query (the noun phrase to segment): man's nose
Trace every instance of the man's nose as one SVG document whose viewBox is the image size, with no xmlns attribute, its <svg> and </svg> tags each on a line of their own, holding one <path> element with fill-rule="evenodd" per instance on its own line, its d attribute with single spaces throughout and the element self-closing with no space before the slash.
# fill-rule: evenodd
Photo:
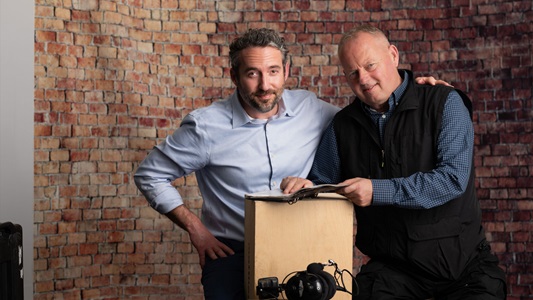
<svg viewBox="0 0 533 300">
<path fill-rule="evenodd" d="M 359 83 L 362 85 L 364 85 L 369 82 L 369 73 L 363 70 L 359 72 Z"/>
<path fill-rule="evenodd" d="M 268 76 L 261 75 L 259 81 L 259 87 L 261 90 L 266 91 L 270 89 L 270 81 L 268 77 Z"/>
</svg>

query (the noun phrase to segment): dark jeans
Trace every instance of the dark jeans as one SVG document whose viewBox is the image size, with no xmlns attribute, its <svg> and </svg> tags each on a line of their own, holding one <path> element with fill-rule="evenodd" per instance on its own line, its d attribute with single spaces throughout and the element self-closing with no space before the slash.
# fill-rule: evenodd
<svg viewBox="0 0 533 300">
<path fill-rule="evenodd" d="M 361 300 L 366 299 L 378 300 L 387 299 L 424 299 L 447 300 L 497 300 L 506 299 L 506 279 L 503 270 L 498 267 L 498 260 L 496 256 L 490 253 L 490 247 L 487 242 L 482 242 L 478 250 L 478 255 L 466 268 L 461 277 L 457 281 L 451 282 L 447 280 L 435 280 L 419 271 L 415 271 L 410 268 L 396 266 L 377 260 L 372 260 L 362 267 L 361 271 L 356 277 L 356 281 L 359 287 L 359 295 L 353 295 L 353 299 Z"/>
<path fill-rule="evenodd" d="M 244 242 L 221 238 L 216 238 L 231 248 L 236 254 L 226 257 L 213 260 L 207 257 L 202 273 L 202 277 L 201 281 L 204 289 L 204 295 L 206 300 L 241 300 L 245 299 L 245 292 L 244 287 L 245 283 L 244 276 Z"/>
</svg>

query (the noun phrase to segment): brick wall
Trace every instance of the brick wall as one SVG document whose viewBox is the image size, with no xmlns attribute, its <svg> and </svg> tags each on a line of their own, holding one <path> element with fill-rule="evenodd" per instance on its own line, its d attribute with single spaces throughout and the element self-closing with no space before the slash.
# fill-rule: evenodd
<svg viewBox="0 0 533 300">
<path fill-rule="evenodd" d="M 370 22 L 387 31 L 400 50 L 402 67 L 411 69 L 418 75 L 430 74 L 450 82 L 470 95 L 475 107 L 477 186 L 488 238 L 508 275 L 509 299 L 531 298 L 533 281 L 533 215 L 533 155 L 532 91 L 533 87 L 533 14 L 531 0 L 505 1 L 468 0 L 318 1 L 69 0 L 35 0 L 35 204 L 34 287 L 36 299 L 202 299 L 198 259 L 185 233 L 150 208 L 132 183 L 133 172 L 150 149 L 178 126 L 182 117 L 193 109 L 205 106 L 229 94 L 233 89 L 229 76 L 228 45 L 235 36 L 248 28 L 264 26 L 280 30 L 289 43 L 292 60 L 290 88 L 308 88 L 327 101 L 343 107 L 349 102 L 351 91 L 345 85 L 339 69 L 335 45 L 343 32 L 358 22 Z M 197 212 L 202 203 L 194 176 L 175 181 L 190 208 Z M 357 254 L 354 260 L 356 267 L 365 259 Z"/>
</svg>

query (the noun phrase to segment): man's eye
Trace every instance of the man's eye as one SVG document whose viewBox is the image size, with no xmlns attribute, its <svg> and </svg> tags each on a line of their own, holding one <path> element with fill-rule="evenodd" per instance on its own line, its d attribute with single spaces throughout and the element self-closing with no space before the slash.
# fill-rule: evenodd
<svg viewBox="0 0 533 300">
<path fill-rule="evenodd" d="M 353 79 L 357 78 L 358 73 L 357 71 L 353 71 L 349 73 L 348 74 L 348 78 L 353 80 Z"/>
<path fill-rule="evenodd" d="M 258 73 L 256 72 L 250 72 L 246 74 L 248 75 L 246 76 L 251 77 L 257 77 Z"/>
<path fill-rule="evenodd" d="M 376 63 L 372 63 L 368 65 L 366 69 L 368 70 L 366 71 L 371 71 L 376 69 L 377 65 Z"/>
</svg>

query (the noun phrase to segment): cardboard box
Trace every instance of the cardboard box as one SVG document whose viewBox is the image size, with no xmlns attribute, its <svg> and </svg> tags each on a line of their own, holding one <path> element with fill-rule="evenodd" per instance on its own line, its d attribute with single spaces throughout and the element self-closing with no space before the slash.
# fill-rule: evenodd
<svg viewBox="0 0 533 300">
<path fill-rule="evenodd" d="M 308 265 L 312 263 L 327 263 L 330 259 L 336 262 L 340 269 L 346 269 L 353 273 L 353 235 L 354 213 L 353 204 L 339 194 L 319 194 L 318 198 L 303 199 L 292 204 L 276 202 L 245 200 L 245 283 L 247 299 L 259 299 L 255 292 L 259 278 L 277 277 L 280 284 L 286 283 L 289 278 L 293 276 L 295 271 L 305 271 Z M 351 295 L 345 292 L 337 291 L 332 299 L 351 299 Z M 346 288 L 351 292 L 352 279 L 346 271 L 343 277 Z M 333 266 L 325 266 L 324 271 L 333 275 L 335 270 Z"/>
</svg>

